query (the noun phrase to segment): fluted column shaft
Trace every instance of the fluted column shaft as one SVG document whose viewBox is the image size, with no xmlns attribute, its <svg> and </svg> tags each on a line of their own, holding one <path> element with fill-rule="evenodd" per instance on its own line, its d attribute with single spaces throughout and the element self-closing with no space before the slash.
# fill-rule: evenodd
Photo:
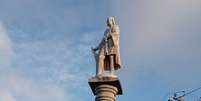
<svg viewBox="0 0 201 101">
<path fill-rule="evenodd" d="M 96 100 L 94 101 L 116 101 L 116 98 L 115 98 L 117 94 L 118 90 L 115 86 L 114 86 L 103 84 L 104 85 L 99 85 L 99 86 L 95 88 L 96 98 Z"/>
</svg>

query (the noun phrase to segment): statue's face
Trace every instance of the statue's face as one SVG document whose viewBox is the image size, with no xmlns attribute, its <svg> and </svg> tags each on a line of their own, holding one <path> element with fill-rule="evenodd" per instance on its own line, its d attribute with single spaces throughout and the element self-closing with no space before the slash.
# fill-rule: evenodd
<svg viewBox="0 0 201 101">
<path fill-rule="evenodd" d="M 110 27 L 114 25 L 114 17 L 110 17 L 107 19 L 107 23 L 108 27 Z"/>
</svg>

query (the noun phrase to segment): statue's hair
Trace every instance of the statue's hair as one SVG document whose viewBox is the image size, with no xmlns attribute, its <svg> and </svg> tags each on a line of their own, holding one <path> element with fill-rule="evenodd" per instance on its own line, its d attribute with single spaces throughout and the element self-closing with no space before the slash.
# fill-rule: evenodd
<svg viewBox="0 0 201 101">
<path fill-rule="evenodd" d="M 111 21 L 112 19 L 112 24 L 115 25 L 115 20 L 114 16 L 111 16 L 107 18 L 107 25 L 110 19 Z"/>
</svg>

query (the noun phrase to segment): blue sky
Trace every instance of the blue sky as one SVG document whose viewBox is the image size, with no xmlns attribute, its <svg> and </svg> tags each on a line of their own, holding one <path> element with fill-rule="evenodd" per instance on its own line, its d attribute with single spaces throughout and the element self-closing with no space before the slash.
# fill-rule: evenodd
<svg viewBox="0 0 201 101">
<path fill-rule="evenodd" d="M 95 0 L 8 0 L 0 0 L 0 90 L 0 100 L 3 101 L 87 101 L 93 101 L 94 97 L 87 83 L 88 78 L 94 75 L 95 71 L 95 62 L 90 51 L 90 46 L 96 46 L 100 40 L 106 27 L 105 21 L 108 16 L 116 16 L 117 21 L 120 26 L 121 32 L 121 57 L 123 65 L 122 69 L 118 72 L 124 91 L 124 95 L 117 97 L 118 101 L 136 100 L 141 101 L 161 101 L 163 97 L 175 91 L 188 90 L 201 86 L 201 53 L 201 49 L 200 45 L 201 41 L 201 19 L 201 0 L 103 0 L 99 1 Z M 201 96 L 201 91 L 196 92 L 184 98 L 189 101 L 195 100 Z"/>
</svg>

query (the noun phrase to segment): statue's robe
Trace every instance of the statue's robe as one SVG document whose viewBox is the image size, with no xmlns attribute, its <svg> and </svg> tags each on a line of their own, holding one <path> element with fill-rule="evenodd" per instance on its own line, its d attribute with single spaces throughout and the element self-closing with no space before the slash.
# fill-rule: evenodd
<svg viewBox="0 0 201 101">
<path fill-rule="evenodd" d="M 118 25 L 114 25 L 111 29 L 106 29 L 105 34 L 104 32 L 104 36 L 101 42 L 98 46 L 99 52 L 99 58 L 104 57 L 104 70 L 110 70 L 110 61 L 109 56 L 112 55 L 114 56 L 114 69 L 116 70 L 120 68 L 121 68 L 120 52 L 119 49 L 119 39 L 120 35 L 118 34 L 120 34 L 119 27 Z"/>
</svg>

